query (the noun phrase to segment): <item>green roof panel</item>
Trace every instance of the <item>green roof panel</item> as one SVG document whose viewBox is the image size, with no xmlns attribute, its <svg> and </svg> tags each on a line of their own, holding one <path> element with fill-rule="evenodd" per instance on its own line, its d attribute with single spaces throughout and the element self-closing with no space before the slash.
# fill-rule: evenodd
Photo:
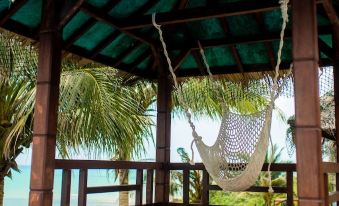
<svg viewBox="0 0 339 206">
<path fill-rule="evenodd" d="M 87 4 L 88 3 L 98 8 L 102 8 L 111 0 L 87 0 Z"/>
<path fill-rule="evenodd" d="M 205 55 L 208 62 L 209 66 L 214 67 L 218 67 L 235 65 L 236 63 L 234 59 L 231 51 L 229 47 L 211 47 L 213 48 L 209 48 L 205 49 Z"/>
<path fill-rule="evenodd" d="M 2 1 L 0 1 L 0 13 L 1 13 L 6 10 L 10 8 L 12 3 L 10 2 L 12 1 L 7 0 L 9 1 L 4 0 Z"/>
<path fill-rule="evenodd" d="M 189 54 L 185 59 L 180 66 L 180 68 L 184 70 L 197 68 L 198 66 L 192 54 Z"/>
<path fill-rule="evenodd" d="M 63 39 L 66 40 L 78 29 L 87 21 L 91 18 L 86 14 L 84 12 L 80 11 L 66 24 L 63 30 Z"/>
<path fill-rule="evenodd" d="M 149 57 L 147 58 L 140 63 L 137 67 L 139 70 L 147 70 L 151 62 L 151 57 Z"/>
<path fill-rule="evenodd" d="M 269 63 L 268 55 L 267 54 L 267 50 L 264 45 L 263 43 L 254 43 L 252 44 L 242 44 L 236 45 L 236 47 L 237 49 L 243 64 L 265 64 Z"/>
<path fill-rule="evenodd" d="M 30 28 L 37 28 L 39 25 L 41 21 L 41 14 L 42 0 L 28 0 L 26 4 L 24 4 L 12 17 L 11 15 L 11 19 L 23 24 L 24 25 L 28 26 Z"/>
<path fill-rule="evenodd" d="M 242 15 L 240 16 L 231 16 L 226 18 L 227 20 L 229 29 L 232 34 L 238 36 L 251 35 L 259 33 L 259 29 L 257 23 L 253 17 L 253 15 Z"/>
<path fill-rule="evenodd" d="M 147 11 L 145 14 L 151 14 L 156 13 L 167 12 L 171 11 L 171 10 L 175 4 L 176 2 L 176 0 L 160 0 L 157 4 Z"/>
<path fill-rule="evenodd" d="M 117 18 L 115 19 L 125 18 L 129 16 L 139 9 L 141 7 L 148 1 L 146 0 L 123 0 L 125 1 L 120 1 L 109 13 L 112 17 Z"/>
<path fill-rule="evenodd" d="M 218 19 L 208 19 L 206 20 L 198 21 L 187 23 L 187 27 L 191 30 L 191 34 L 198 39 L 208 39 L 221 38 L 225 37 L 224 31 L 223 30 L 220 24 Z M 198 31 L 200 32 L 195 32 Z"/>
<path fill-rule="evenodd" d="M 108 57 L 117 58 L 119 54 L 120 54 L 125 51 L 129 48 L 134 44 L 135 40 L 131 38 L 125 34 L 121 34 L 112 42 L 104 49 L 99 53 Z"/>
<path fill-rule="evenodd" d="M 132 51 L 132 53 L 125 58 L 123 59 L 123 63 L 130 64 L 134 62 L 137 58 L 145 52 L 148 47 L 146 44 L 143 44 L 141 45 Z"/>
<path fill-rule="evenodd" d="M 115 30 L 110 26 L 102 22 L 98 22 L 93 26 L 78 39 L 74 44 L 78 46 L 82 47 L 88 50 L 91 50 Z"/>
</svg>

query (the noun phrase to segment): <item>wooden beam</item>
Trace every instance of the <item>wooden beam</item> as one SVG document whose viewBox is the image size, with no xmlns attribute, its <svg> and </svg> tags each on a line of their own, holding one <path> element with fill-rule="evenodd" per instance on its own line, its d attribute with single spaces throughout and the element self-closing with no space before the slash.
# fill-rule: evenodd
<svg viewBox="0 0 339 206">
<path fill-rule="evenodd" d="M 130 191 L 134 191 L 138 190 L 140 186 L 136 184 L 134 185 L 124 185 L 106 186 L 101 186 L 91 187 L 87 187 L 86 192 L 86 194 L 90 194 L 107 193 L 115 192 Z"/>
<path fill-rule="evenodd" d="M 218 18 L 223 17 L 240 15 L 249 14 L 260 12 L 270 11 L 281 8 L 277 1 L 269 0 L 261 0 L 260 2 L 256 1 L 240 2 L 236 2 L 225 4 L 216 4 L 210 7 L 203 7 L 187 9 L 175 11 L 171 11 L 157 14 L 156 19 L 157 23 L 161 25 L 184 23 L 201 20 L 213 18 Z M 147 15 L 145 16 L 140 16 L 136 18 L 128 18 L 117 20 L 116 23 L 121 29 L 126 30 L 143 28 L 152 26 L 151 15 Z"/>
<path fill-rule="evenodd" d="M 231 74 L 235 74 L 239 73 L 238 67 L 236 65 L 232 66 L 211 67 L 210 66 L 211 73 L 214 75 Z M 270 64 L 255 64 L 253 65 L 244 65 L 244 73 L 259 72 L 266 72 L 273 71 Z M 184 70 L 180 70 L 176 71 L 177 77 L 192 77 L 205 76 L 205 75 L 201 73 L 200 69 L 196 68 L 188 68 Z M 333 65 L 333 61 L 323 60 L 319 62 L 319 66 L 331 66 Z M 290 62 L 282 62 L 280 69 L 281 70 L 289 70 L 290 68 Z"/>
<path fill-rule="evenodd" d="M 0 15 L 0 26 L 1 26 L 5 23 L 6 23 L 8 19 L 20 9 L 27 1 L 28 0 L 17 0 L 12 3 L 11 1 L 8 1 L 8 4 L 10 4 L 9 8 L 4 10 Z"/>
<path fill-rule="evenodd" d="M 54 174 L 55 152 L 58 113 L 59 91 L 59 87 L 61 68 L 61 32 L 56 27 L 59 14 L 61 8 L 60 1 L 46 0 L 44 3 L 41 27 L 39 38 L 40 40 L 39 55 L 36 96 L 33 132 L 33 140 L 32 157 L 29 202 L 29 206 L 52 206 Z"/>
<path fill-rule="evenodd" d="M 156 162 L 166 164 L 170 163 L 170 156 L 171 134 L 171 110 L 172 104 L 171 95 L 172 87 L 171 82 L 167 74 L 167 70 L 165 66 L 165 62 L 163 60 L 159 60 L 160 64 L 158 80 L 157 108 L 157 118 L 156 141 Z M 170 173 L 168 169 L 162 169 L 156 171 L 155 190 L 155 202 L 162 205 L 166 205 L 169 201 Z"/>
<path fill-rule="evenodd" d="M 58 25 L 59 30 L 60 29 L 64 27 L 74 16 L 79 10 L 80 7 L 85 0 L 67 0 L 65 4 L 64 9 L 61 15 L 61 19 Z"/>
<path fill-rule="evenodd" d="M 57 159 L 55 162 L 55 169 L 161 169 L 162 165 L 158 163 L 152 162 L 141 162 L 123 161 L 119 161 L 97 160 L 71 160 Z"/>
<path fill-rule="evenodd" d="M 259 43 L 270 42 L 275 41 L 280 39 L 280 33 L 278 32 L 273 32 L 271 33 L 265 32 L 254 35 L 242 36 L 229 36 L 226 38 L 222 38 L 206 40 L 200 40 L 201 45 L 205 48 L 222 46 L 226 46 L 240 44 L 246 44 Z M 332 34 L 332 27 L 330 26 L 322 26 L 320 27 L 319 28 L 319 35 L 322 34 Z M 168 49 L 171 50 L 177 50 L 182 49 L 183 45 L 179 44 L 177 44 L 174 42 L 168 42 Z M 192 41 L 187 43 L 186 47 L 190 47 L 194 50 L 198 50 L 199 48 L 195 41 Z M 286 31 L 285 34 L 285 39 L 289 39 L 293 36 L 292 35 L 291 31 Z"/>
<path fill-rule="evenodd" d="M 322 167 L 321 135 L 320 116 L 318 62 L 319 58 L 318 53 L 318 36 L 316 18 L 316 0 L 299 0 L 292 2 L 292 10 L 293 48 L 293 64 L 295 96 L 295 122 L 297 167 L 298 177 L 297 181 L 298 185 L 299 206 L 325 206 L 325 188 Z"/>
<path fill-rule="evenodd" d="M 339 27 L 339 21 L 338 16 L 334 7 L 333 8 L 332 0 L 324 0 L 322 1 L 323 5 L 323 6 L 329 19 L 331 23 L 334 27 Z"/>
</svg>

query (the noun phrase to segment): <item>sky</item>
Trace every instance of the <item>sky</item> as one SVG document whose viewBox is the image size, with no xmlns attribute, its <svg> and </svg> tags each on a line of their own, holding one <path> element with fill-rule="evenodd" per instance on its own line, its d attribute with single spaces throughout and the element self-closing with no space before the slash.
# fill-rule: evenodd
<svg viewBox="0 0 339 206">
<path fill-rule="evenodd" d="M 171 162 L 180 162 L 180 157 L 176 151 L 180 147 L 184 148 L 187 152 L 191 155 L 190 145 L 193 138 L 191 132 L 192 132 L 185 118 L 172 117 L 171 130 Z M 207 117 L 194 122 L 196 126 L 198 134 L 203 137 L 203 141 L 208 145 L 212 145 L 215 141 L 217 137 L 219 130 L 220 125 L 220 121 L 211 119 Z M 271 134 L 273 142 L 279 146 L 279 148 L 285 148 L 286 131 L 289 126 L 279 118 L 279 115 L 274 110 L 272 119 Z M 294 114 L 294 98 L 289 98 L 281 97 L 276 100 L 275 104 L 278 108 L 283 111 L 283 113 L 287 119 Z M 17 161 L 19 165 L 31 165 L 31 149 L 27 149 L 18 157 Z M 155 160 L 155 148 L 154 144 L 150 143 L 146 148 L 147 153 L 141 157 L 141 161 L 144 160 Z M 290 157 L 287 153 L 286 149 L 283 149 L 281 159 L 285 161 L 287 160 L 295 162 L 295 156 Z M 200 162 L 201 160 L 199 155 L 194 145 L 195 157 L 194 162 Z M 75 159 L 89 159 L 85 156 L 86 152 L 73 157 Z M 155 127 L 153 131 L 155 138 Z"/>
</svg>

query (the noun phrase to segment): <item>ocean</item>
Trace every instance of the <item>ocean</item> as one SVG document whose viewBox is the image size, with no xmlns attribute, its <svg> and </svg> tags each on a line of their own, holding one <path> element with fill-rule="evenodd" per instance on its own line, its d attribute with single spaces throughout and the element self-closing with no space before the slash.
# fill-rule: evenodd
<svg viewBox="0 0 339 206">
<path fill-rule="evenodd" d="M 30 166 L 19 166 L 21 173 L 13 172 L 13 179 L 7 178 L 5 180 L 5 189 L 4 206 L 27 206 L 29 197 L 30 170 Z M 88 186 L 100 186 L 117 185 L 117 181 L 115 179 L 114 171 L 110 170 L 89 170 L 88 175 Z M 106 193 L 102 194 L 91 194 L 87 196 L 87 206 L 118 206 L 119 203 L 118 198 L 118 193 Z M 53 202 L 53 206 L 60 206 L 60 205 L 62 174 L 62 170 L 56 170 L 55 175 L 54 181 Z M 79 170 L 73 170 L 72 174 L 71 191 L 71 206 L 77 206 L 78 182 L 79 174 Z M 131 171 L 129 175 L 129 184 L 135 184 L 135 171 Z M 129 195 L 130 199 L 130 202 L 133 203 L 135 193 L 131 191 Z"/>
</svg>

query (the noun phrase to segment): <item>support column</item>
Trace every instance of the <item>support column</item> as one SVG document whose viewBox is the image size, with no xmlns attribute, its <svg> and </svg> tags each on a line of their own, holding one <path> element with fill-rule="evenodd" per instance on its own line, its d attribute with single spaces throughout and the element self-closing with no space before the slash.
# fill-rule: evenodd
<svg viewBox="0 0 339 206">
<path fill-rule="evenodd" d="M 171 128 L 171 108 L 172 104 L 171 99 L 171 93 L 172 87 L 170 79 L 168 77 L 167 72 L 161 72 L 158 79 L 157 109 L 157 123 L 156 146 L 156 162 L 161 163 L 170 163 L 170 150 Z M 155 203 L 162 203 L 162 205 L 166 205 L 169 201 L 169 189 L 170 175 L 169 171 L 164 168 L 164 169 L 156 171 L 155 199 Z"/>
<path fill-rule="evenodd" d="M 33 148 L 31 174 L 29 206 L 52 206 L 52 197 L 54 174 L 55 151 L 57 124 L 57 114 L 59 90 L 61 53 L 61 37 L 60 32 L 56 29 L 58 13 L 61 10 L 57 4 L 62 1 L 46 0 L 43 3 L 43 15 L 39 39 L 40 41 L 39 56 L 37 86 L 34 121 Z"/>
<path fill-rule="evenodd" d="M 320 112 L 318 80 L 318 56 L 316 12 L 316 0 L 298 0 L 292 1 L 293 25 L 293 56 L 295 87 L 295 100 L 296 132 L 296 144 L 297 150 L 296 154 L 297 158 L 298 190 L 299 206 L 324 206 L 324 180 L 322 172 L 321 132 L 320 119 Z"/>
<path fill-rule="evenodd" d="M 335 54 L 335 63 L 333 67 L 334 83 L 335 113 L 335 118 L 336 138 L 336 162 L 339 163 L 339 28 L 337 25 L 333 25 L 333 35 L 332 42 Z M 337 172 L 336 177 L 336 191 L 339 191 L 339 175 Z M 337 202 L 337 205 L 339 205 L 339 202 Z"/>
</svg>

